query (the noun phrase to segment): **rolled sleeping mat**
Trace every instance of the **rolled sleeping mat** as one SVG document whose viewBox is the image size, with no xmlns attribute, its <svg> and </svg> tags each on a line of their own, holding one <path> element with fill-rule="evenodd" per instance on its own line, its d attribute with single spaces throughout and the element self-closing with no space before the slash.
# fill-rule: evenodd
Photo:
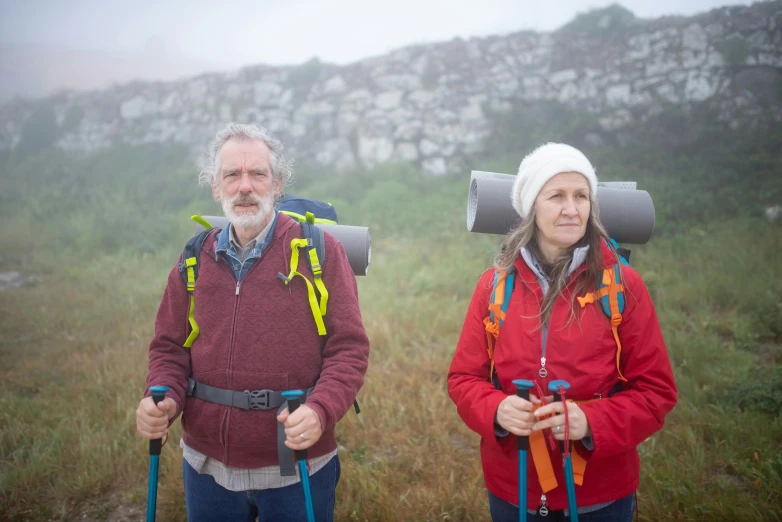
<svg viewBox="0 0 782 522">
<path fill-rule="evenodd" d="M 647 191 L 635 190 L 635 182 L 610 182 L 598 184 L 597 195 L 600 219 L 610 236 L 618 242 L 634 244 L 645 244 L 653 235 L 655 224 L 655 213 L 653 201 Z M 472 172 L 467 202 L 467 230 L 471 232 L 498 234 L 506 234 L 520 219 L 512 205 L 510 196 L 515 175 L 476 171 Z"/>
<path fill-rule="evenodd" d="M 352 226 L 346 225 L 316 224 L 319 228 L 335 237 L 342 245 L 346 252 L 351 268 L 356 276 L 363 276 L 367 275 L 369 265 L 371 256 L 371 238 L 367 227 Z M 202 217 L 214 227 L 223 228 L 228 224 L 228 219 L 223 216 L 204 216 Z M 205 228 L 202 225 L 196 224 L 196 234 Z"/>
</svg>

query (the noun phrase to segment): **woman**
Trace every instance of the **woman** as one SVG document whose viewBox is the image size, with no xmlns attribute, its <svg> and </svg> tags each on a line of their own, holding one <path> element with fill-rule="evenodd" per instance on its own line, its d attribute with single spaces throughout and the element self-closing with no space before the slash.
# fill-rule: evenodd
<svg viewBox="0 0 782 522">
<path fill-rule="evenodd" d="M 639 483 L 639 444 L 663 426 L 664 417 L 675 405 L 677 393 L 667 352 L 651 298 L 640 276 L 631 268 L 623 265 L 619 271 L 625 302 L 615 338 L 611 322 L 597 303 L 583 297 L 595 292 L 605 269 L 619 267 L 619 258 L 599 220 L 596 203 L 597 180 L 593 166 L 580 151 L 565 144 L 548 143 L 523 159 L 510 198 L 522 221 L 507 235 L 493 268 L 482 275 L 474 292 L 448 376 L 449 393 L 466 425 L 481 435 L 481 456 L 493 522 L 518 521 L 518 454 L 515 435 L 543 441 L 527 464 L 527 520 L 565 520 L 567 499 L 560 448 L 550 438 L 573 441 L 573 459 L 585 467 L 575 489 L 580 521 L 630 521 L 635 508 L 634 493 Z M 496 273 L 513 269 L 515 282 L 505 319 L 490 358 L 486 319 Z M 563 404 L 539 397 L 550 381 L 562 379 L 571 385 L 567 393 L 567 434 Z M 514 378 L 536 382 L 529 402 L 515 395 Z M 544 460 L 550 464 L 548 477 Z"/>
</svg>

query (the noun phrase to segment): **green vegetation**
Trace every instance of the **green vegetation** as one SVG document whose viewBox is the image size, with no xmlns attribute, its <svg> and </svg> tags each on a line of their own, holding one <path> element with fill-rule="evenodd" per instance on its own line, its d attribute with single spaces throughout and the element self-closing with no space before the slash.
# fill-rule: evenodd
<svg viewBox="0 0 782 522">
<path fill-rule="evenodd" d="M 749 47 L 747 42 L 744 38 L 734 37 L 719 43 L 717 49 L 721 54 L 727 64 L 734 67 L 738 67 L 744 65 L 749 55 Z"/>
<path fill-rule="evenodd" d="M 580 13 L 570 22 L 561 27 L 558 32 L 566 34 L 583 34 L 593 36 L 608 36 L 622 31 L 635 21 L 635 15 L 628 9 L 618 4 L 612 4 L 604 8 L 592 9 L 584 13 Z"/>
<path fill-rule="evenodd" d="M 148 459 L 146 445 L 135 432 L 135 410 L 145 383 L 147 346 L 166 276 L 193 227 L 189 215 L 219 212 L 207 191 L 196 187 L 197 170 L 182 149 L 159 146 L 116 148 L 78 158 L 52 149 L 0 156 L 0 213 L 5 225 L 0 241 L 0 272 L 18 270 L 36 276 L 39 282 L 0 294 L 0 519 L 17 520 L 115 520 L 120 512 L 144 516 Z M 779 129 L 727 132 L 703 117 L 700 125 L 680 126 L 681 118 L 671 112 L 625 136 L 622 145 L 587 146 L 578 139 L 593 128 L 586 117 L 561 113 L 568 125 L 529 125 L 512 115 L 497 119 L 497 134 L 507 134 L 489 158 L 471 160 L 474 169 L 514 172 L 522 155 L 544 140 L 567 140 L 584 147 L 604 180 L 634 179 L 655 198 L 658 218 L 656 237 L 647 245 L 634 247 L 632 262 L 645 279 L 656 303 L 680 391 L 680 400 L 662 431 L 641 444 L 642 482 L 639 492 L 640 520 L 779 520 L 782 515 L 782 373 L 782 284 L 777 265 L 782 256 L 782 227 L 761 220 L 763 206 L 782 201 L 782 161 Z M 337 521 L 489 520 L 475 434 L 464 427 L 446 393 L 445 376 L 475 282 L 498 247 L 500 237 L 470 234 L 463 229 L 468 171 L 437 179 L 423 176 L 410 166 L 387 165 L 368 171 L 340 173 L 303 165 L 292 190 L 333 202 L 344 224 L 370 225 L 373 238 L 372 271 L 359 281 L 364 321 L 372 342 L 370 369 L 361 395 L 362 415 L 347 414 L 337 429 L 344 472 L 338 490 Z M 178 422 L 161 459 L 159 520 L 184 520 Z"/>
</svg>

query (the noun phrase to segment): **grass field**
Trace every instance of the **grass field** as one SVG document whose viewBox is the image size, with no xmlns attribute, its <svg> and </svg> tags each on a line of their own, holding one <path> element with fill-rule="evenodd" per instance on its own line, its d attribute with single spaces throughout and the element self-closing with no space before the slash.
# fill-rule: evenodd
<svg viewBox="0 0 782 522">
<path fill-rule="evenodd" d="M 0 520 L 127 520 L 144 518 L 148 460 L 145 442 L 135 432 L 135 409 L 144 386 L 147 346 L 166 274 L 177 254 L 177 244 L 146 253 L 134 248 L 105 249 L 87 257 L 74 249 L 55 256 L 21 223 L 2 238 L 0 268 L 35 274 L 38 282 L 0 293 Z M 758 220 L 737 218 L 662 237 L 634 250 L 632 261 L 646 280 L 656 303 L 680 391 L 680 403 L 668 418 L 665 429 L 642 444 L 642 484 L 639 491 L 640 520 L 779 520 L 782 516 L 782 346 L 782 283 L 774 260 L 782 259 L 782 228 Z M 366 521 L 489 520 L 477 448 L 479 438 L 463 426 L 446 394 L 445 376 L 475 280 L 488 265 L 499 238 L 464 233 L 458 184 L 445 184 L 420 196 L 432 198 L 425 214 L 385 218 L 375 234 L 371 275 L 359 281 L 364 321 L 372 343 L 370 367 L 360 397 L 363 413 L 346 415 L 337 429 L 344 471 L 338 488 L 337 519 Z M 159 520 L 184 520 L 178 421 L 161 458 Z M 412 225 L 423 219 L 441 223 L 428 233 Z M 357 215 L 374 205 L 369 193 Z M 46 229 L 41 237 L 52 240 L 57 235 Z"/>
<path fill-rule="evenodd" d="M 182 149 L 153 147 L 120 148 L 76 158 L 52 149 L 21 160 L 0 157 L 0 272 L 19 271 L 36 279 L 0 295 L 0 520 L 42 522 L 53 520 L 137 520 L 144 519 L 148 469 L 147 443 L 135 433 L 135 410 L 144 388 L 148 346 L 165 277 L 192 229 L 187 216 L 218 211 L 205 193 L 195 188 L 195 169 Z M 596 150 L 593 156 L 603 179 L 634 179 L 655 198 L 659 226 L 651 243 L 633 248 L 632 263 L 644 277 L 656 304 L 680 392 L 679 404 L 669 416 L 664 429 L 641 445 L 642 471 L 639 520 L 782 520 L 782 289 L 782 226 L 761 220 L 762 207 L 781 198 L 779 134 L 708 137 L 709 147 L 659 155 L 656 147 Z M 362 414 L 348 413 L 337 427 L 343 473 L 337 492 L 337 521 L 487 521 L 489 517 L 478 452 L 478 437 L 463 425 L 446 393 L 445 377 L 474 284 L 498 247 L 500 238 L 464 232 L 465 175 L 434 179 L 395 165 L 342 175 L 300 167 L 295 190 L 333 202 L 343 223 L 370 226 L 374 243 L 370 275 L 359 279 L 362 313 L 372 346 L 367 380 L 360 394 Z M 162 454 L 158 520 L 184 521 L 178 421 Z M 475 169 L 511 172 L 517 159 L 476 164 Z"/>
</svg>

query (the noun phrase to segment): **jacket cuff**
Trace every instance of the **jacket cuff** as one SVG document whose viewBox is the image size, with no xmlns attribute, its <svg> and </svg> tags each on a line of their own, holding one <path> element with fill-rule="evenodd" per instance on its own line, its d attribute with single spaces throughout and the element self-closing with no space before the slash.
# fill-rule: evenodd
<svg viewBox="0 0 782 522">
<path fill-rule="evenodd" d="M 318 416 L 320 423 L 322 434 L 329 430 L 333 428 L 333 426 L 329 426 L 329 424 L 327 421 L 328 417 L 325 411 L 317 402 L 311 401 L 305 401 L 305 404 L 313 410 Z"/>
<path fill-rule="evenodd" d="M 507 396 L 501 391 L 497 389 L 496 393 L 491 394 L 487 399 L 489 403 L 486 411 L 491 412 L 490 418 L 482 421 L 482 430 L 480 433 L 483 438 L 493 438 L 499 442 L 499 439 L 505 436 L 501 433 L 505 431 L 496 421 L 497 410 L 500 404 Z"/>
<path fill-rule="evenodd" d="M 590 404 L 585 404 L 581 406 L 588 423 L 590 431 L 590 435 L 580 440 L 580 444 L 574 446 L 579 449 L 579 454 L 588 460 L 594 456 L 595 450 L 600 444 L 600 434 L 602 431 L 600 424 L 601 415 L 592 408 Z"/>
<path fill-rule="evenodd" d="M 499 425 L 499 424 L 495 423 L 494 426 L 494 432 L 496 437 L 499 438 L 503 438 L 509 435 L 510 433 Z"/>
</svg>

